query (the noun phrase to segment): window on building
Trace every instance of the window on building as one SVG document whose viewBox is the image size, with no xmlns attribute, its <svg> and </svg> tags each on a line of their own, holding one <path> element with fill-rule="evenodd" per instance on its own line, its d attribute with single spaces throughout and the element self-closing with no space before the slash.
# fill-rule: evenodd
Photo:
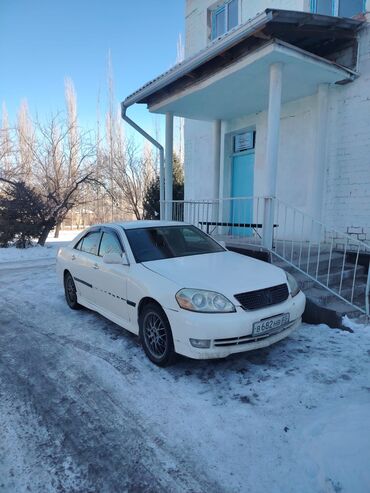
<svg viewBox="0 0 370 493">
<path fill-rule="evenodd" d="M 364 13 L 364 0 L 312 0 L 312 11 L 319 14 L 328 15 L 332 15 L 342 17 L 352 17 L 360 13 Z"/>
<path fill-rule="evenodd" d="M 316 12 L 323 15 L 333 15 L 333 0 L 317 0 Z"/>
<path fill-rule="evenodd" d="M 238 25 L 239 17 L 238 6 L 239 0 L 229 0 L 223 4 L 211 10 L 211 40 L 215 39 L 221 36 L 230 30 Z"/>
<path fill-rule="evenodd" d="M 357 14 L 364 12 L 364 1 L 362 0 L 349 0 L 343 1 L 343 0 L 339 2 L 339 10 L 338 15 L 341 17 L 351 17 Z"/>
</svg>

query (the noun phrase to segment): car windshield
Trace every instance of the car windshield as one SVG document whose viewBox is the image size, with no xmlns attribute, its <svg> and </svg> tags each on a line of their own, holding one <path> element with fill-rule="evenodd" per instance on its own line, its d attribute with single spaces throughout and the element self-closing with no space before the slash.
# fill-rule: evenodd
<svg viewBox="0 0 370 493">
<path fill-rule="evenodd" d="M 126 235 L 130 244 L 133 254 L 137 262 L 144 262 L 179 257 L 220 252 L 225 250 L 215 241 L 200 230 L 193 226 L 183 225 L 185 226 L 170 226 L 129 229 L 125 230 Z"/>
</svg>

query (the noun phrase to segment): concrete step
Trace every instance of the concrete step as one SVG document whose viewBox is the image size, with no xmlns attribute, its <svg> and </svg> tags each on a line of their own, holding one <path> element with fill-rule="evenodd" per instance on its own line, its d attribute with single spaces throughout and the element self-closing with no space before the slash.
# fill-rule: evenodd
<svg viewBox="0 0 370 493">
<path fill-rule="evenodd" d="M 362 313 L 343 301 L 335 294 L 323 287 L 304 273 L 301 272 L 291 265 L 273 256 L 272 257 L 272 263 L 280 267 L 294 275 L 303 291 L 309 299 L 319 306 L 333 310 L 340 315 L 346 314 L 349 318 L 353 318 L 358 319 Z M 353 304 L 365 310 L 365 293 L 367 277 L 363 266 L 357 266 L 356 271 L 355 288 L 353 300 Z M 343 274 L 341 294 L 345 298 L 350 299 L 352 294 L 353 278 L 355 271 L 354 265 L 346 264 Z M 332 272 L 329 277 L 329 287 L 335 291 L 339 292 L 342 264 L 340 264 L 337 272 Z M 317 278 L 326 285 L 327 280 L 327 275 L 323 274 Z M 336 261 L 339 261 L 337 256 Z"/>
<path fill-rule="evenodd" d="M 321 264 L 325 264 L 324 263 L 337 266 L 342 265 L 344 256 L 342 253 L 334 252 L 331 253 L 322 251 L 318 252 L 306 252 L 301 254 L 298 252 L 294 252 L 293 257 L 290 251 L 285 252 L 285 256 L 283 251 L 276 251 L 280 256 L 296 264 L 301 266 L 301 268 L 308 265 L 317 266 L 318 257 Z"/>
<path fill-rule="evenodd" d="M 300 287 L 303 291 L 311 288 L 315 286 L 321 286 L 316 281 L 310 278 L 305 274 L 298 271 L 293 267 L 285 265 L 280 267 L 292 274 L 296 279 Z M 333 290 L 339 292 L 341 275 L 336 273 L 329 277 L 329 284 L 327 284 L 327 276 L 319 276 L 318 281 Z M 341 292 L 347 292 L 352 290 L 353 282 L 353 271 L 345 271 L 343 276 Z M 364 273 L 360 275 L 356 275 L 355 284 L 355 292 L 364 292 L 366 288 L 367 277 Z"/>
<path fill-rule="evenodd" d="M 343 280 L 351 279 L 352 283 L 355 276 L 355 282 L 356 284 L 365 277 L 366 280 L 365 267 L 363 266 L 359 266 L 355 269 L 351 264 L 345 266 L 345 270 L 343 272 Z M 330 286 L 340 282 L 342 275 L 341 269 L 340 271 L 334 272 L 330 272 L 329 277 L 329 281 L 328 285 Z M 323 274 L 318 276 L 318 280 L 323 283 L 327 285 L 328 278 L 327 274 Z"/>
<path fill-rule="evenodd" d="M 305 294 L 314 300 L 321 305 L 329 307 L 333 303 L 339 299 L 337 295 L 317 285 L 308 289 L 304 290 Z M 361 291 L 355 291 L 353 299 L 353 304 L 360 307 L 360 308 L 365 309 L 365 294 L 366 284 L 361 287 Z M 351 300 L 352 288 L 344 288 L 341 292 L 341 296 L 346 299 Z M 349 304 L 347 309 L 351 308 Z"/>
<path fill-rule="evenodd" d="M 280 267 L 294 275 L 300 287 L 307 297 L 308 302 L 305 316 L 309 323 L 326 323 L 333 327 L 339 327 L 344 314 L 353 319 L 366 321 L 366 316 L 352 305 L 341 300 L 338 296 L 319 284 L 315 279 L 311 279 L 307 274 L 298 270 L 292 265 L 273 254 L 269 255 L 262 247 L 251 248 L 239 245 L 237 252 L 258 258 L 257 254 L 267 254 L 265 261 L 271 260 L 272 265 Z M 330 252 L 330 249 L 320 249 L 320 259 L 319 266 L 317 270 L 317 262 L 318 248 L 306 248 L 301 251 L 295 247 L 292 253 L 287 247 L 285 253 L 289 261 L 293 253 L 293 262 L 301 262 L 301 269 L 305 265 L 310 275 L 315 278 L 318 270 L 318 280 L 326 285 L 328 278 L 327 273 L 330 262 L 329 287 L 334 291 L 339 292 L 340 283 L 342 277 L 341 296 L 351 300 L 354 275 L 356 274 L 355 281 L 355 289 L 353 299 L 353 304 L 364 310 L 365 306 L 365 294 L 367 278 L 366 268 L 362 265 L 355 266 L 345 261 L 342 279 L 343 256 L 342 252 Z M 276 249 L 279 253 L 283 252 L 281 245 Z M 231 246 L 228 241 L 227 246 Z"/>
<path fill-rule="evenodd" d="M 346 277 L 353 276 L 356 271 L 356 276 L 365 273 L 365 267 L 361 265 L 354 266 L 354 265 L 345 262 L 343 266 L 343 257 L 340 259 L 328 259 L 320 260 L 319 264 L 316 259 L 313 261 L 308 262 L 307 259 L 300 263 L 293 260 L 292 263 L 303 271 L 315 277 L 317 275 L 321 277 L 327 276 L 329 270 L 329 276 L 333 276 L 335 274 L 340 277 L 343 268 L 344 266 L 345 275 Z M 274 260 L 273 264 L 283 268 L 287 262 L 283 261 L 279 259 L 278 261 Z"/>
<path fill-rule="evenodd" d="M 358 322 L 367 323 L 367 316 L 359 311 L 355 309 L 346 303 L 338 299 L 339 300 L 333 301 L 330 305 L 330 309 L 341 315 L 343 318 L 345 315 L 349 318 L 357 321 Z"/>
</svg>

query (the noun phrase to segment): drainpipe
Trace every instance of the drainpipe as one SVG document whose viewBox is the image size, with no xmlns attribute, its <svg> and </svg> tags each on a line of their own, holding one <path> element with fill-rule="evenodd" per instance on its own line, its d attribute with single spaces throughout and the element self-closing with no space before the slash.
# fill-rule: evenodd
<svg viewBox="0 0 370 493">
<path fill-rule="evenodd" d="M 121 104 L 121 115 L 122 119 L 126 122 L 139 133 L 147 140 L 158 149 L 159 153 L 160 161 L 160 219 L 163 219 L 164 215 L 164 161 L 164 150 L 163 146 L 132 120 L 126 114 L 128 106 L 126 106 L 123 101 Z"/>
</svg>

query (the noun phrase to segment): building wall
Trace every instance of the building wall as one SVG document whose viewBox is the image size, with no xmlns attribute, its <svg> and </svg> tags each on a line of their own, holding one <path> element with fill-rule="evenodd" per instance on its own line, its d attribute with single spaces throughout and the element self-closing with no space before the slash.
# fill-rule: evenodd
<svg viewBox="0 0 370 493">
<path fill-rule="evenodd" d="M 364 232 L 370 240 L 370 26 L 361 34 L 359 52 L 359 67 L 360 77 L 352 83 L 345 86 L 332 88 L 330 92 L 329 107 L 329 128 L 326 177 L 325 218 L 339 230 L 347 229 L 351 233 L 359 233 L 362 240 Z"/>
<path fill-rule="evenodd" d="M 346 86 L 332 86 L 329 90 L 328 127 L 322 219 L 327 226 L 353 234 L 360 239 L 370 239 L 370 26 L 361 32 L 359 50 L 359 78 Z M 277 197 L 309 214 L 314 215 L 314 204 L 317 199 L 314 195 L 314 153 L 317 110 L 317 95 L 283 105 L 282 112 L 278 166 Z M 213 198 L 218 191 L 213 190 L 213 146 L 212 123 L 187 120 L 185 124 L 185 195 L 187 199 Z M 221 181 L 225 186 L 221 191 L 221 196 L 230 196 L 227 174 L 230 168 L 229 150 L 225 144 L 233 131 L 256 128 L 255 170 L 254 187 L 255 195 L 264 195 L 266 181 L 265 168 L 265 152 L 267 117 L 266 111 L 236 120 L 222 122 L 222 150 Z M 187 31 L 187 55 L 205 46 L 205 30 L 202 35 L 200 25 L 195 33 L 196 22 L 206 24 L 206 18 L 200 21 L 201 14 L 214 2 L 203 0 L 189 0 Z M 263 3 L 267 6 L 286 8 L 298 10 L 300 1 L 262 2 L 250 0 L 243 6 L 243 18 L 253 16 L 253 10 Z M 306 3 L 300 8 L 308 8 Z M 246 14 L 247 3 L 250 9 Z"/>
</svg>

